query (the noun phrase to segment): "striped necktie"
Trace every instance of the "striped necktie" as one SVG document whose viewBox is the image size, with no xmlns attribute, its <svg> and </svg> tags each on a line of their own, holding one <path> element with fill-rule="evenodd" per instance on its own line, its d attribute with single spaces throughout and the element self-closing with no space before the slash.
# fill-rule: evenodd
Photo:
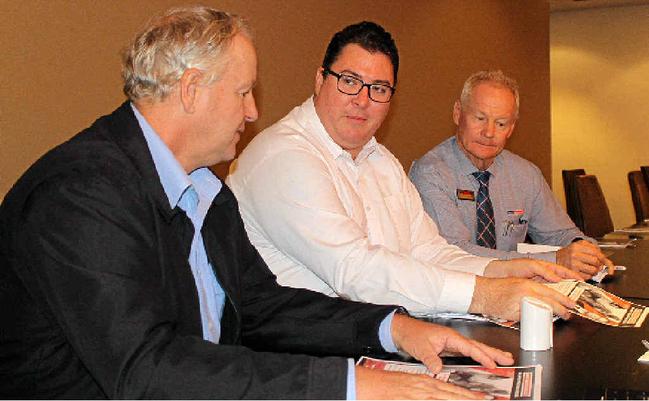
<svg viewBox="0 0 649 401">
<path fill-rule="evenodd" d="M 488 171 L 478 171 L 471 174 L 477 179 L 479 186 L 476 202 L 476 214 L 477 220 L 476 241 L 477 245 L 493 249 L 496 249 L 496 240 L 495 227 L 492 204 L 489 195 L 489 191 L 488 187 L 490 174 Z"/>
</svg>

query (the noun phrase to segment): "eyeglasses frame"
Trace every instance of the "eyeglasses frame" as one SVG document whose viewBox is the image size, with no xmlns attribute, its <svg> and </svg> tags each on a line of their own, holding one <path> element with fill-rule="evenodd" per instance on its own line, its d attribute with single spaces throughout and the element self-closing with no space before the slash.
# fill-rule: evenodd
<svg viewBox="0 0 649 401">
<path fill-rule="evenodd" d="M 349 74 L 341 73 L 337 73 L 328 68 L 323 66 L 322 76 L 331 75 L 337 79 L 337 83 L 336 87 L 338 91 L 344 94 L 351 96 L 357 95 L 362 91 L 364 87 L 368 87 L 368 95 L 369 99 L 377 103 L 389 103 L 396 92 L 396 88 L 386 84 L 374 83 L 366 83 L 361 79 L 355 76 Z M 339 88 L 338 84 L 340 80 L 343 76 L 349 77 L 356 80 L 361 82 L 360 89 L 355 93 L 348 93 L 344 92 Z M 373 86 L 380 86 L 385 87 L 390 89 L 390 96 L 387 101 L 380 101 L 376 100 L 372 97 L 370 89 Z"/>
</svg>

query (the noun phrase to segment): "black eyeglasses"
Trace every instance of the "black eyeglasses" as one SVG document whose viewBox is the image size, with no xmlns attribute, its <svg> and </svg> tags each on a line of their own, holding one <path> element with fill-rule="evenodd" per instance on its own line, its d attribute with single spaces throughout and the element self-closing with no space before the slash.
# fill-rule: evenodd
<svg viewBox="0 0 649 401">
<path fill-rule="evenodd" d="M 385 84 L 371 83 L 366 83 L 360 79 L 354 76 L 342 73 L 343 74 L 336 73 L 329 69 L 323 67 L 323 74 L 325 77 L 328 73 L 337 79 L 337 89 L 342 93 L 349 95 L 356 95 L 361 92 L 364 87 L 368 87 L 368 95 L 371 100 L 380 103 L 386 103 L 390 101 L 396 89 L 395 88 Z"/>
</svg>

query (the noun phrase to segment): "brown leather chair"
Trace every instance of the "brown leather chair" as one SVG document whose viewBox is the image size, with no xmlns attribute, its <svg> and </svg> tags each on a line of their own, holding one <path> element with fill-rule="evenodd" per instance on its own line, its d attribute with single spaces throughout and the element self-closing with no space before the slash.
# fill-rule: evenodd
<svg viewBox="0 0 649 401">
<path fill-rule="evenodd" d="M 562 176 L 565 196 L 566 204 L 566 211 L 569 216 L 578 227 L 583 227 L 583 221 L 578 204 L 575 189 L 575 177 L 579 175 L 585 175 L 585 169 L 573 169 L 571 170 L 562 170 Z"/>
<path fill-rule="evenodd" d="M 645 182 L 648 188 L 649 186 L 649 166 L 641 166 L 641 171 L 644 177 Z"/>
<path fill-rule="evenodd" d="M 645 220 L 649 220 L 649 189 L 641 171 L 632 171 L 628 173 L 628 178 L 637 224 L 644 224 Z"/>
<path fill-rule="evenodd" d="M 583 220 L 581 226 L 577 225 L 586 235 L 597 238 L 601 238 L 606 234 L 614 231 L 614 227 L 606 201 L 596 176 L 594 175 L 579 175 L 575 177 L 575 186 L 579 209 Z"/>
</svg>

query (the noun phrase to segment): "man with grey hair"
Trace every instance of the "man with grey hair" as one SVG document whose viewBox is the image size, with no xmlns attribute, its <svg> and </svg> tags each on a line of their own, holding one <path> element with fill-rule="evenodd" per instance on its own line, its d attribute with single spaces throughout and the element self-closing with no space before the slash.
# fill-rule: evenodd
<svg viewBox="0 0 649 401">
<path fill-rule="evenodd" d="M 453 120 L 457 127 L 456 135 L 441 143 L 412 165 L 409 175 L 420 194 L 426 211 L 436 222 L 442 235 L 450 242 L 474 254 L 502 259 L 530 257 L 558 263 L 578 272 L 584 279 L 590 278 L 604 266 L 608 266 L 610 273 L 614 272 L 612 262 L 606 258 L 593 240 L 587 237 L 578 229 L 555 199 L 540 170 L 532 163 L 504 149 L 507 140 L 513 133 L 519 110 L 519 92 L 517 82 L 499 70 L 477 72 L 466 80 L 460 98 L 454 103 Z M 562 247 L 557 251 L 525 254 L 517 252 L 517 243 L 525 242 L 526 234 L 536 243 Z"/>
<path fill-rule="evenodd" d="M 352 359 L 330 355 L 356 356 L 365 353 L 403 351 L 424 362 L 434 371 L 441 370 L 440 352 L 460 352 L 489 367 L 514 363 L 510 354 L 465 338 L 451 329 L 414 320 L 394 307 L 359 304 L 308 291 L 280 287 L 246 235 L 234 196 L 206 166 L 232 159 L 240 132 L 258 116 L 252 90 L 256 81 L 257 57 L 248 29 L 242 18 L 205 7 L 174 9 L 152 20 L 125 51 L 123 70 L 127 102 L 36 162 L 9 191 L 0 210 L 0 398 L 193 398 L 197 399 L 268 398 L 439 398 L 480 398 L 479 394 L 428 377 L 354 367 Z"/>
</svg>

